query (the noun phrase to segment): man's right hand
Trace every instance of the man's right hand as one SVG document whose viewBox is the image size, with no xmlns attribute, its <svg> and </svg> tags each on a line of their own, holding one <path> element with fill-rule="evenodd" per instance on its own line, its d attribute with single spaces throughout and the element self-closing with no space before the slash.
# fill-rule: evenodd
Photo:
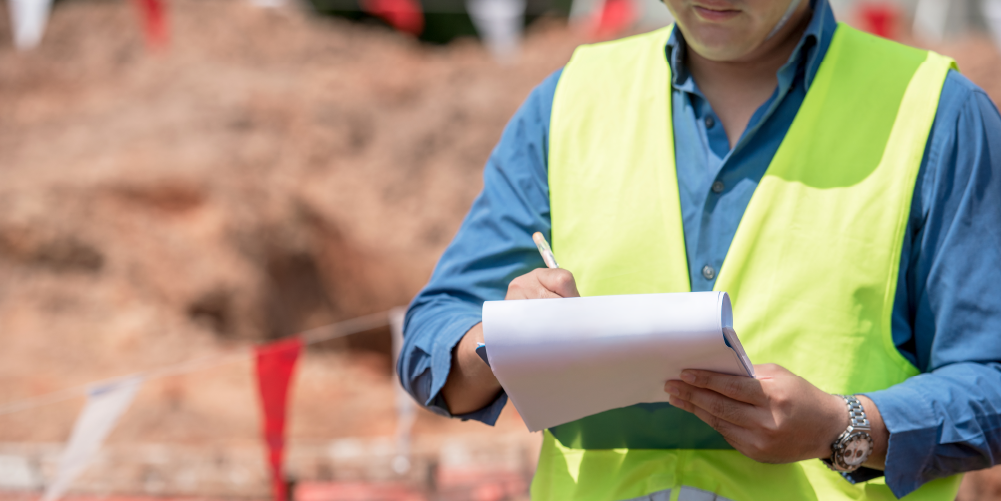
<svg viewBox="0 0 1001 501">
<path fill-rule="evenodd" d="M 442 391 L 442 395 L 452 415 L 461 415 L 481 409 L 492 402 L 502 388 L 491 370 L 475 352 L 477 344 L 483 342 L 483 334 L 482 323 L 478 323 L 467 332 L 452 352 L 452 365 L 447 379 Z M 563 269 L 553 269 L 539 268 L 514 279 L 509 285 L 505 300 L 534 299 L 568 297 L 579 297 L 574 278 L 571 272 Z"/>
<path fill-rule="evenodd" d="M 571 272 L 567 270 L 558 268 L 554 269 L 540 268 L 532 271 L 513 280 L 509 285 L 505 300 L 530 299 L 569 297 L 579 297 L 580 295 L 576 287 L 575 280 Z"/>
</svg>

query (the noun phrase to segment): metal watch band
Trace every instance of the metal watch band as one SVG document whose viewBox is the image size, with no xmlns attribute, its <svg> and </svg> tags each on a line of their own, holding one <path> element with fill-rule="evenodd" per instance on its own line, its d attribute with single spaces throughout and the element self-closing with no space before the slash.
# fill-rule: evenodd
<svg viewBox="0 0 1001 501">
<path fill-rule="evenodd" d="M 867 418 L 861 403 L 854 395 L 840 395 L 847 403 L 850 419 L 850 426 L 855 429 L 870 430 L 870 424 Z"/>
</svg>

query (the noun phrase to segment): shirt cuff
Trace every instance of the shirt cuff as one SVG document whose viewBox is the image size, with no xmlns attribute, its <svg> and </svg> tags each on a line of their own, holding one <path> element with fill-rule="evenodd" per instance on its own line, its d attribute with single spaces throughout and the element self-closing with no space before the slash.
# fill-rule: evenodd
<svg viewBox="0 0 1001 501">
<path fill-rule="evenodd" d="M 436 394 L 427 405 L 428 409 L 437 414 L 448 417 L 461 419 L 462 421 L 473 420 L 479 421 L 491 426 L 495 424 L 508 399 L 506 393 L 502 390 L 495 400 L 487 406 L 477 411 L 459 415 L 453 415 L 449 412 L 446 404 L 440 393 Z"/>
<path fill-rule="evenodd" d="M 480 421 L 491 426 L 495 424 L 508 399 L 506 393 L 502 390 L 492 403 L 481 409 L 469 413 L 458 415 L 451 414 L 444 399 L 440 393 L 446 381 L 451 368 L 452 353 L 456 346 L 462 338 L 473 326 L 482 321 L 482 315 L 476 315 L 468 314 L 460 316 L 449 323 L 436 340 L 431 355 L 431 386 L 425 406 L 434 413 L 444 416 L 458 418 L 464 421 L 471 419 Z"/>
<path fill-rule="evenodd" d="M 926 482 L 933 479 L 926 472 L 938 444 L 933 407 L 921 393 L 906 385 L 898 385 L 887 389 L 864 394 L 871 399 L 878 409 L 889 434 L 887 454 L 884 473 L 887 485 L 896 497 L 901 498 L 917 489 Z"/>
<path fill-rule="evenodd" d="M 481 321 L 481 315 L 466 314 L 459 316 L 446 326 L 435 340 L 431 355 L 431 372 L 432 378 L 427 406 L 437 397 L 444 385 L 450 372 L 453 350 L 459 342 L 470 329 Z"/>
<path fill-rule="evenodd" d="M 848 481 L 853 484 L 864 482 L 884 476 L 884 472 L 880 470 L 865 467 L 861 467 L 852 472 L 841 472 L 842 476 Z"/>
</svg>

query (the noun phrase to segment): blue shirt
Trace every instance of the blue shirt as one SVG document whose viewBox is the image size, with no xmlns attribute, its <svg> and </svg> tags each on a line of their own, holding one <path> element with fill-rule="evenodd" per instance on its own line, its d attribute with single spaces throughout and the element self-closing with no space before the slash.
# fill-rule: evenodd
<svg viewBox="0 0 1001 501">
<path fill-rule="evenodd" d="M 948 73 L 915 188 L 902 254 L 891 331 L 898 350 L 923 373 L 889 389 L 868 394 L 880 411 L 890 434 L 885 474 L 888 486 L 900 497 L 932 479 L 1001 463 L 1001 116 L 986 94 L 961 74 Z M 440 393 L 450 369 L 452 349 L 466 332 L 480 321 L 483 301 L 503 299 L 510 280 L 544 265 L 530 237 L 535 230 L 549 235 L 550 221 L 547 169 L 549 118 L 560 70 L 537 87 L 510 121 L 484 169 L 484 187 L 428 283 L 412 303 L 405 319 L 405 343 L 397 366 L 403 386 L 432 412 L 449 415 Z M 832 39 L 836 24 L 827 0 L 814 0 L 811 23 L 788 61 L 778 72 L 778 85 L 772 96 L 758 109 L 732 150 L 720 122 L 684 65 L 685 41 L 676 28 L 665 51 L 672 68 L 672 102 L 679 190 L 692 290 L 712 290 L 714 280 L 703 277 L 702 268 L 708 264 L 718 271 L 753 192 L 792 123 Z M 479 411 L 456 417 L 494 423 L 507 399 L 503 392 L 492 404 Z"/>
</svg>

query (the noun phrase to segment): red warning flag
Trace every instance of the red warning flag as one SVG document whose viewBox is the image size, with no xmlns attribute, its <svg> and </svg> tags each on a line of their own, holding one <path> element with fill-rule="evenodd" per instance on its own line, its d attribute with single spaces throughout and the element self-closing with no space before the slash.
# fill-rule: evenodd
<svg viewBox="0 0 1001 501">
<path fill-rule="evenodd" d="M 599 40 L 604 40 L 614 38 L 632 26 L 636 20 L 638 15 L 636 7 L 633 0 L 605 0 L 599 14 L 592 33 L 593 38 Z"/>
<path fill-rule="evenodd" d="M 268 459 L 272 477 L 274 501 L 286 501 L 286 488 L 282 469 L 284 446 L 284 435 L 288 390 L 290 381 L 303 344 L 300 338 L 296 337 L 256 347 L 256 372 L 263 412 L 263 435 L 268 451 Z"/>
<path fill-rule="evenodd" d="M 389 25 L 398 30 L 416 36 L 422 34 L 424 27 L 424 19 L 421 5 L 415 0 L 362 0 L 362 8 L 367 12 L 386 21 Z"/>
<path fill-rule="evenodd" d="M 879 2 L 868 2 L 861 4 L 858 8 L 859 19 L 863 30 L 881 37 L 891 39 L 897 39 L 897 29 L 902 16 L 900 9 L 894 4 L 884 1 Z"/>
<path fill-rule="evenodd" d="M 152 49 L 162 49 L 166 47 L 169 41 L 169 34 L 165 0 L 133 0 L 140 13 L 143 25 L 147 46 Z"/>
</svg>

